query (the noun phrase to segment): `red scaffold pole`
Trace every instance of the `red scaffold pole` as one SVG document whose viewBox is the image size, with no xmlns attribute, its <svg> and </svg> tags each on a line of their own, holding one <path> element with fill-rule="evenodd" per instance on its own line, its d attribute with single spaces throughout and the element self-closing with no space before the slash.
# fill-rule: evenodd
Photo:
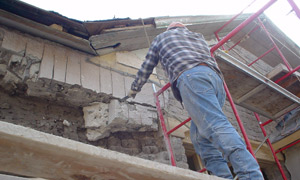
<svg viewBox="0 0 300 180">
<path fill-rule="evenodd" d="M 300 143 L 300 139 L 296 141 L 280 149 L 275 152 L 276 154 L 284 150 L 297 144 Z"/>
<path fill-rule="evenodd" d="M 288 62 L 279 48 L 276 44 L 268 31 L 261 20 L 258 18 L 258 22 L 259 21 L 261 27 L 262 27 L 266 34 L 273 44 L 276 50 L 285 64 L 289 71 L 292 71 L 292 69 L 289 64 Z"/>
<path fill-rule="evenodd" d="M 247 65 L 249 66 L 253 65 L 253 64 L 262 58 L 276 48 L 275 47 L 274 45 L 273 47 L 259 57 L 251 63 Z"/>
<path fill-rule="evenodd" d="M 300 11 L 298 7 L 294 1 L 292 0 L 287 0 L 292 7 L 296 14 L 299 19 L 300 19 Z"/>
<path fill-rule="evenodd" d="M 276 79 L 275 83 L 279 84 L 278 83 L 286 78 L 295 72 L 300 69 L 300 65 L 288 73 L 277 80 Z"/>
<path fill-rule="evenodd" d="M 191 121 L 191 120 L 190 116 L 189 118 L 182 122 L 178 125 L 166 133 L 169 135 L 170 134 L 185 124 L 190 121 Z"/>
<path fill-rule="evenodd" d="M 154 92 L 154 94 L 156 102 L 156 106 L 158 113 L 164 137 L 168 152 L 169 152 L 169 154 L 172 166 L 176 166 L 176 162 L 174 156 L 174 155 L 171 144 L 170 139 L 167 133 L 167 129 L 165 123 L 165 122 L 161 108 L 160 103 L 158 96 L 160 94 L 169 87 L 170 84 L 166 84 L 159 92 Z M 154 91 L 156 90 L 153 87 Z M 162 90 L 163 89 L 165 90 Z"/>
<path fill-rule="evenodd" d="M 236 34 L 247 25 L 253 21 L 255 19 L 261 14 L 274 3 L 278 0 L 271 0 L 263 7 L 257 12 L 255 13 L 243 22 L 233 30 L 220 41 L 215 45 L 210 50 L 212 53 L 220 47 L 226 42 L 233 36 Z"/>
<path fill-rule="evenodd" d="M 271 143 L 268 137 L 267 139 L 267 143 L 269 146 L 274 158 L 277 165 L 279 169 L 284 180 L 287 180 L 287 177 L 285 175 L 281 165 L 278 159 Z M 263 133 L 264 137 L 268 136 L 267 135 L 266 131 L 260 120 L 259 115 L 256 113 L 254 113 L 254 114 L 256 118 Z"/>
</svg>

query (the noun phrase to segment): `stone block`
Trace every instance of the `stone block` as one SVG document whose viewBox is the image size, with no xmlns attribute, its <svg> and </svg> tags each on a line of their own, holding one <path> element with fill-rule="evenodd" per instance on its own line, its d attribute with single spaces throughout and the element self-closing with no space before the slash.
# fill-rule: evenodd
<svg viewBox="0 0 300 180">
<path fill-rule="evenodd" d="M 158 147 L 154 146 L 143 146 L 142 149 L 143 153 L 148 154 L 155 154 L 159 152 L 159 151 Z"/>
<path fill-rule="evenodd" d="M 42 59 L 44 49 L 44 45 L 43 43 L 39 41 L 34 39 L 28 38 L 27 44 L 26 47 L 26 56 L 37 61 L 41 61 Z"/>
<path fill-rule="evenodd" d="M 125 76 L 124 79 L 125 93 L 126 97 L 127 96 L 129 91 L 130 91 L 132 82 L 134 81 L 134 78 L 127 76 Z M 126 101 L 132 102 L 133 100 L 134 99 L 129 99 Z"/>
<path fill-rule="evenodd" d="M 118 63 L 131 67 L 138 69 L 140 68 L 142 63 L 143 63 L 143 59 L 140 59 L 137 55 L 132 52 L 117 52 L 116 55 L 116 59 L 117 63 Z"/>
<path fill-rule="evenodd" d="M 5 30 L 4 29 L 5 33 L 2 44 L 2 48 L 5 48 L 3 49 L 8 50 L 18 54 L 22 56 L 24 56 L 25 52 L 26 44 L 28 39 L 23 35 L 19 34 L 15 32 Z"/>
<path fill-rule="evenodd" d="M 148 104 L 154 106 L 155 106 L 155 99 L 153 94 L 154 92 L 152 86 L 152 84 L 151 83 L 147 83 L 142 87 L 141 92 L 140 92 L 136 95 L 135 99 L 132 99 L 133 102 Z"/>
<path fill-rule="evenodd" d="M 100 92 L 100 72 L 99 67 L 93 64 L 88 62 L 86 59 L 87 59 L 90 57 L 83 55 L 81 57 L 81 82 L 82 86 L 88 89 L 90 89 L 98 93 Z"/>
<path fill-rule="evenodd" d="M 66 72 L 67 58 L 66 53 L 66 49 L 64 47 L 56 46 L 54 50 L 54 64 L 53 79 L 60 82 L 65 82 Z M 49 68 L 51 68 L 50 66 Z"/>
<path fill-rule="evenodd" d="M 163 152 L 158 152 L 160 153 L 156 154 L 156 159 L 165 161 L 169 161 L 170 158 L 168 152 L 166 151 L 161 151 Z"/>
<path fill-rule="evenodd" d="M 83 107 L 84 119 L 86 129 L 87 128 L 98 128 L 102 126 L 106 126 L 108 122 L 108 104 L 102 103 L 95 103 L 89 106 Z"/>
<path fill-rule="evenodd" d="M 113 124 L 117 126 L 121 126 L 126 125 L 127 121 L 128 123 L 129 116 L 128 112 L 128 108 L 127 104 L 123 103 L 121 103 L 117 100 L 112 100 L 109 105 L 109 119 L 108 124 L 113 125 Z"/>
<path fill-rule="evenodd" d="M 156 155 L 154 154 L 144 154 L 142 153 L 137 156 L 144 159 L 147 159 L 153 161 L 155 160 Z"/>
<path fill-rule="evenodd" d="M 103 68 L 100 67 L 100 92 L 107 94 L 110 94 L 111 95 L 113 91 L 112 90 L 112 78 L 111 71 L 107 69 Z"/>
<path fill-rule="evenodd" d="M 81 85 L 80 75 L 81 73 L 80 66 L 81 68 L 81 61 L 80 54 L 75 51 L 68 50 L 68 57 L 66 77 L 66 83 L 73 85 L 75 84 L 80 85 Z"/>
<path fill-rule="evenodd" d="M 156 142 L 157 140 L 153 138 L 148 137 L 146 138 L 141 141 L 141 145 L 144 146 L 155 146 L 156 144 Z"/>
<path fill-rule="evenodd" d="M 84 108 L 84 115 L 85 125 L 88 129 L 87 132 L 87 136 L 90 141 L 95 141 L 102 138 L 107 137 L 110 133 L 119 132 L 137 132 L 154 131 L 158 131 L 157 116 L 154 108 L 141 106 L 142 105 L 130 105 L 126 103 L 121 103 L 116 99 L 110 101 L 109 105 L 102 105 L 96 103 L 90 106 Z M 106 106 L 108 106 L 108 113 L 105 109 L 107 108 Z M 131 113 L 131 118 L 129 118 L 129 113 Z M 95 121 L 99 119 L 102 121 Z"/>
<path fill-rule="evenodd" d="M 108 148 L 112 147 L 113 146 L 121 146 L 121 140 L 120 139 L 113 136 L 112 136 L 108 138 L 107 144 Z"/>
<path fill-rule="evenodd" d="M 189 165 L 185 162 L 176 162 L 176 166 L 184 169 L 189 169 Z"/>
<path fill-rule="evenodd" d="M 53 77 L 54 59 L 55 51 L 54 53 L 55 48 L 54 46 L 49 44 L 45 44 L 43 59 L 42 60 L 39 74 L 39 78 L 43 78 L 52 79 Z"/>
<path fill-rule="evenodd" d="M 110 131 L 106 131 L 102 129 L 87 129 L 86 135 L 88 140 L 91 141 L 96 141 L 103 138 L 108 137 L 110 135 Z"/>
<path fill-rule="evenodd" d="M 113 96 L 117 98 L 123 98 L 125 95 L 125 85 L 124 76 L 120 74 L 113 71 L 111 71 L 112 77 L 112 84 Z"/>
<path fill-rule="evenodd" d="M 142 151 L 138 148 L 123 148 L 122 152 L 126 154 L 128 154 L 134 156 L 140 153 Z"/>
<path fill-rule="evenodd" d="M 139 127 L 138 131 L 142 132 L 147 131 L 158 131 L 157 116 L 155 109 L 154 108 L 138 105 L 131 105 L 129 111 L 129 119 L 128 124 L 133 127 Z"/>
</svg>

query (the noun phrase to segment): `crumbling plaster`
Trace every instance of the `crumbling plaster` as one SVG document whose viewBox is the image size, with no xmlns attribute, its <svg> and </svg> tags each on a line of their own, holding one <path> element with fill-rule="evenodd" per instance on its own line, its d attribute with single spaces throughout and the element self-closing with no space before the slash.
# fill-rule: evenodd
<svg viewBox="0 0 300 180">
<path fill-rule="evenodd" d="M 146 50 L 139 50 L 135 52 L 122 52 L 109 54 L 104 56 L 92 57 L 86 54 L 52 42 L 38 38 L 4 27 L 0 27 L 1 32 L 0 76 L 1 95 L 0 106 L 0 114 L 1 120 L 25 126 L 42 131 L 74 140 L 151 160 L 169 164 L 169 158 L 163 142 L 162 134 L 158 127 L 158 121 L 154 104 L 152 83 L 147 83 L 140 94 L 134 99 L 120 103 L 119 100 L 125 96 L 137 71 L 137 67 L 124 66 L 129 57 L 135 57 L 139 66 L 142 62 L 141 53 Z M 177 155 L 177 163 L 184 168 L 188 168 L 183 146 L 179 145 L 174 151 Z M 181 139 L 171 138 L 174 142 L 182 144 Z M 150 81 L 159 84 L 158 80 L 153 76 Z M 167 100 L 168 95 L 166 93 L 163 100 Z M 37 52 L 33 49 L 35 43 Z M 96 119 L 97 123 L 90 121 Z M 19 38 L 21 43 L 17 43 Z"/>
</svg>

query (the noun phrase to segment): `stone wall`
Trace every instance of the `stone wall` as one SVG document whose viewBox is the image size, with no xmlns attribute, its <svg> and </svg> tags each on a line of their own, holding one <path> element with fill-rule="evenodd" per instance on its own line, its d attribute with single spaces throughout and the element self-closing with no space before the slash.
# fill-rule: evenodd
<svg viewBox="0 0 300 180">
<path fill-rule="evenodd" d="M 0 120 L 25 126 L 41 131 L 89 144 L 159 162 L 170 164 L 168 155 L 159 126 L 153 96 L 152 83 L 147 83 L 137 97 L 124 102 L 119 101 L 127 94 L 138 67 L 129 67 L 124 65 L 129 59 L 142 62 L 139 51 L 133 52 L 122 52 L 110 54 L 102 57 L 93 57 L 89 55 L 49 41 L 38 38 L 4 27 L 0 27 Z M 187 161 L 181 139 L 172 139 L 178 165 L 184 168 L 188 168 Z M 159 85 L 159 83 L 155 77 L 151 77 L 151 81 Z M 168 95 L 166 93 L 163 100 L 167 101 Z M 139 63 L 133 63 L 135 66 Z"/>
</svg>

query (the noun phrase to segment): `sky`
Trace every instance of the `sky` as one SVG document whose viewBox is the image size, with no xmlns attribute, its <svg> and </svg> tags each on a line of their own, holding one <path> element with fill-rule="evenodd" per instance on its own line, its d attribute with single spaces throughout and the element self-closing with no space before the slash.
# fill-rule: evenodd
<svg viewBox="0 0 300 180">
<path fill-rule="evenodd" d="M 205 15 L 236 15 L 254 1 L 252 5 L 243 12 L 246 13 L 254 13 L 270 0 L 191 0 L 185 0 L 181 1 L 177 0 L 150 0 L 146 1 L 140 0 L 106 0 L 108 1 L 95 0 L 21 0 L 23 1 L 46 10 L 54 11 L 66 17 L 82 21 L 105 20 L 116 18 L 129 18 L 134 19 L 155 17 L 168 16 L 182 16 Z M 297 18 L 295 12 L 291 12 L 292 9 L 287 0 L 278 0 L 275 4 L 268 9 L 265 13 L 277 26 L 299 46 L 300 46 L 300 37 L 299 33 L 300 27 L 300 19 Z M 294 1 L 300 9 L 300 0 L 294 0 Z"/>
</svg>

